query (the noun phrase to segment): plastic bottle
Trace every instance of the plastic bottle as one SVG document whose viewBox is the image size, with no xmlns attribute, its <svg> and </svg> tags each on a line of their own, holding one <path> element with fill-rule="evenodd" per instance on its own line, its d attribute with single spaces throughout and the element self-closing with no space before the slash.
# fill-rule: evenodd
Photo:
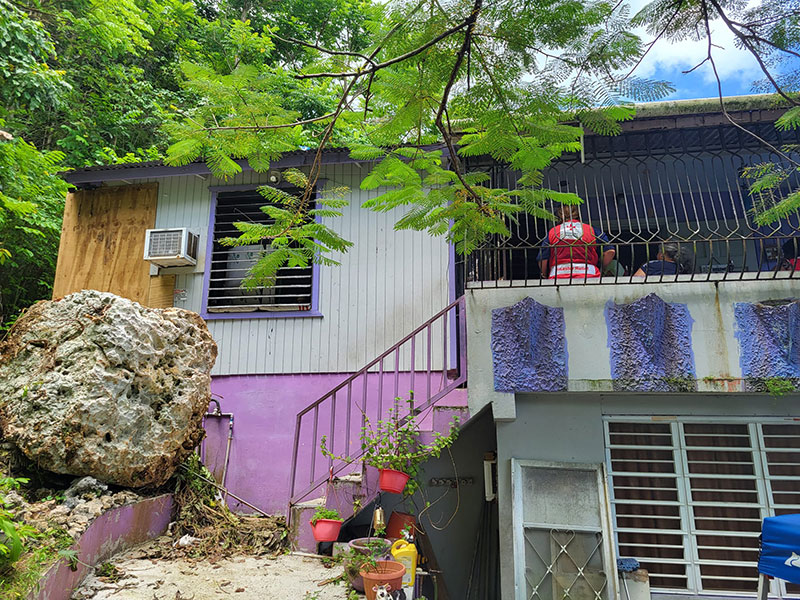
<svg viewBox="0 0 800 600">
<path fill-rule="evenodd" d="M 418 560 L 418 552 L 414 543 L 402 539 L 394 542 L 390 550 L 394 560 L 404 565 L 406 571 L 403 577 L 402 584 L 404 588 L 413 590 L 415 581 L 415 573 Z"/>
</svg>

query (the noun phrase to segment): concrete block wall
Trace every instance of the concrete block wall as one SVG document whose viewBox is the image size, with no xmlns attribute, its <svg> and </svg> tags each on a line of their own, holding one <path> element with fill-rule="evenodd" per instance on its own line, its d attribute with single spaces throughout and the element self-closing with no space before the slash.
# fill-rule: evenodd
<svg viewBox="0 0 800 600">
<path fill-rule="evenodd" d="M 790 278 L 762 280 L 712 281 L 686 283 L 554 286 L 545 281 L 542 286 L 526 288 L 470 288 L 466 290 L 469 361 L 469 409 L 474 414 L 489 403 L 497 420 L 514 419 L 514 392 L 558 391 L 705 392 L 737 392 L 751 390 L 766 378 L 781 378 L 800 383 L 800 308 L 800 284 Z M 558 314 L 563 314 L 563 326 L 557 327 L 549 322 Z M 566 386 L 562 383 L 566 364 Z"/>
</svg>

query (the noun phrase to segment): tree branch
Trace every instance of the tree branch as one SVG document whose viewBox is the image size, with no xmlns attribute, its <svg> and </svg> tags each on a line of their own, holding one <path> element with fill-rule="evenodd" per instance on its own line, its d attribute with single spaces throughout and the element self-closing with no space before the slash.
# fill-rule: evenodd
<svg viewBox="0 0 800 600">
<path fill-rule="evenodd" d="M 335 111 L 321 116 L 285 124 L 272 125 L 234 126 L 210 127 L 203 129 L 206 131 L 219 131 L 250 130 L 260 131 L 296 127 L 294 126 L 308 124 L 324 120 L 334 117 L 336 115 Z"/>
<path fill-rule="evenodd" d="M 707 50 L 707 59 L 710 63 L 717 82 L 718 96 L 722 113 L 730 123 L 747 134 L 751 136 L 780 156 L 796 166 L 800 169 L 800 164 L 770 143 L 738 123 L 732 118 L 725 107 L 724 102 L 721 81 L 712 52 L 712 41 L 707 6 L 704 0 L 702 5 L 704 21 L 708 41 Z"/>
<path fill-rule="evenodd" d="M 330 49 L 320 46 L 318 43 L 312 44 L 296 38 L 290 37 L 283 37 L 271 31 L 270 35 L 275 38 L 286 43 L 293 43 L 312 49 L 317 50 L 325 54 L 336 56 L 347 56 L 359 58 L 374 65 L 374 61 L 366 55 L 358 52 L 343 51 Z"/>
<path fill-rule="evenodd" d="M 708 0 L 731 32 L 738 37 L 744 46 L 754 57 L 767 78 L 774 87 L 778 94 L 795 106 L 800 105 L 800 103 L 789 96 L 783 91 L 777 82 L 773 77 L 768 68 L 759 54 L 744 34 L 735 27 L 728 18 L 722 8 L 716 0 Z M 705 0 L 704 2 L 704 14 L 708 19 L 708 13 L 705 7 Z M 710 39 L 710 30 L 706 20 L 706 27 Z"/>
<path fill-rule="evenodd" d="M 294 76 L 297 79 L 322 78 L 358 77 L 372 73 L 392 65 L 406 60 L 421 53 L 437 43 L 459 31 L 468 25 L 469 17 L 457 25 L 447 30 L 419 47 L 404 54 L 380 63 L 374 64 L 371 68 L 355 71 L 339 73 L 328 72 L 304 74 L 298 74 Z"/>
<path fill-rule="evenodd" d="M 463 23 L 466 28 L 464 39 L 444 90 L 435 119 L 435 124 L 443 136 L 445 143 L 449 150 L 454 172 L 464 187 L 474 199 L 480 201 L 480 197 L 464 179 L 457 153 L 452 140 L 452 132 L 443 124 L 443 116 L 446 110 L 451 91 L 456 81 L 465 56 L 470 46 L 476 21 L 483 4 L 483 0 L 475 0 L 471 13 Z"/>
</svg>

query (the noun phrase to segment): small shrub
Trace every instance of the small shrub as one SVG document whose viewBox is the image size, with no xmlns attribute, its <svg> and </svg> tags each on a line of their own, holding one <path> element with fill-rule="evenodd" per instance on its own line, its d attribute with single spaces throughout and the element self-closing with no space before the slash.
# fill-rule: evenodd
<svg viewBox="0 0 800 600">
<path fill-rule="evenodd" d="M 342 521 L 343 519 L 338 510 L 334 509 L 328 509 L 324 507 L 318 507 L 311 519 L 311 524 L 316 524 L 318 520 L 323 519 L 338 520 Z"/>
</svg>

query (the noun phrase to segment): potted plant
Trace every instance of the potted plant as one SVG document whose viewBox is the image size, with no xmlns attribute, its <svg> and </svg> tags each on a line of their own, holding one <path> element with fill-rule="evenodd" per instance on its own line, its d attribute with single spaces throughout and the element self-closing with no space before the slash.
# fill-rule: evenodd
<svg viewBox="0 0 800 600">
<path fill-rule="evenodd" d="M 345 576 L 352 588 L 361 594 L 365 592 L 363 577 L 359 574 L 362 568 L 374 567 L 378 559 L 387 558 L 384 556 L 375 556 L 369 552 L 365 553 L 360 550 L 350 546 L 342 553 L 342 561 Z"/>
<path fill-rule="evenodd" d="M 438 457 L 442 450 L 452 445 L 457 438 L 459 421 L 457 416 L 453 418 L 448 435 L 433 432 L 433 440 L 427 444 L 420 443 L 420 432 L 413 406 L 413 395 L 406 401 L 409 410 L 402 417 L 399 407 L 403 399 L 396 397 L 394 407 L 389 409 L 387 418 L 378 420 L 374 427 L 367 417 L 362 428 L 361 439 L 364 464 L 379 468 L 379 486 L 382 491 L 411 495 L 420 487 L 416 479 L 420 465 L 431 458 Z M 338 460 L 353 460 L 349 457 L 337 456 L 328 450 L 326 436 L 322 436 L 320 445 L 322 454 L 326 457 Z"/>
<path fill-rule="evenodd" d="M 381 537 L 367 537 L 363 538 L 356 538 L 348 542 L 348 546 L 362 555 L 368 555 L 377 558 L 388 558 L 390 555 L 391 542 Z"/>
<path fill-rule="evenodd" d="M 343 521 L 343 519 L 336 509 L 328 509 L 321 505 L 315 512 L 310 521 L 312 532 L 316 541 L 321 542 L 332 542 L 337 540 Z"/>
<path fill-rule="evenodd" d="M 371 564 L 366 564 L 360 569 L 359 574 L 363 578 L 364 592 L 368 600 L 375 600 L 376 594 L 376 589 L 380 586 L 388 586 L 388 591 L 392 591 L 401 589 L 403 576 L 406 570 L 402 564 L 396 561 L 390 560 L 378 560 Z"/>
</svg>

